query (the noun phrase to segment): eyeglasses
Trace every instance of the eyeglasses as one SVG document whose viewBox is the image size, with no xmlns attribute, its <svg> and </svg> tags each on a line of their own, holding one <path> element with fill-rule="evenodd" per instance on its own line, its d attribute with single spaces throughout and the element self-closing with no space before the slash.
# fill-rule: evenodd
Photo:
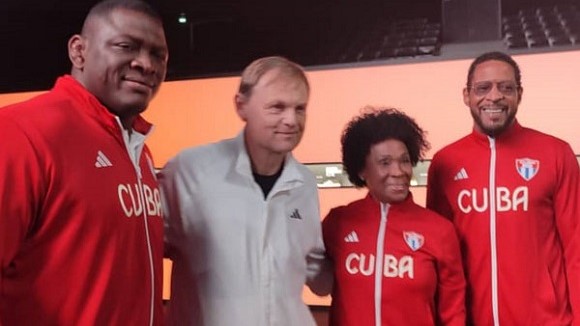
<svg viewBox="0 0 580 326">
<path fill-rule="evenodd" d="M 499 92 L 506 96 L 511 96 L 515 95 L 519 88 L 519 87 L 515 82 L 511 81 L 501 81 L 496 83 L 495 82 L 497 88 Z M 474 91 L 472 92 L 477 96 L 483 96 L 488 94 L 492 90 L 494 82 L 490 81 L 482 81 L 467 87 Z"/>
</svg>

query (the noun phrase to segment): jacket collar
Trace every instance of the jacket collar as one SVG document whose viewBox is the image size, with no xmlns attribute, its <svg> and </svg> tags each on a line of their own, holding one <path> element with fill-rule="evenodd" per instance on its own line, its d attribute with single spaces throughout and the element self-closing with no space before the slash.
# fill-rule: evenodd
<svg viewBox="0 0 580 326">
<path fill-rule="evenodd" d="M 511 126 L 510 126 L 503 132 L 499 135 L 495 137 L 491 137 L 486 134 L 480 132 L 473 128 L 472 135 L 476 140 L 488 143 L 490 138 L 494 138 L 496 142 L 507 142 L 514 138 L 523 128 L 516 119 L 515 119 Z"/>
<path fill-rule="evenodd" d="M 70 75 L 65 75 L 59 78 L 58 78 L 52 91 L 56 93 L 60 93 L 65 94 L 66 98 L 70 98 L 77 102 L 82 103 L 78 109 L 83 110 L 87 114 L 102 124 L 108 129 L 120 133 L 121 131 L 118 122 L 118 117 L 110 112 L 105 106 L 103 106 L 95 96 L 86 90 L 86 88 Z M 132 128 L 139 133 L 146 135 L 152 131 L 152 125 L 148 122 L 139 114 L 134 121 Z"/>
</svg>

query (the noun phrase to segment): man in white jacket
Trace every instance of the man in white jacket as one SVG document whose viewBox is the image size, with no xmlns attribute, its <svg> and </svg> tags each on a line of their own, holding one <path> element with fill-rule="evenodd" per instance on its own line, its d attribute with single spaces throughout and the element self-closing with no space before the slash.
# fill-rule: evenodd
<svg viewBox="0 0 580 326">
<path fill-rule="evenodd" d="M 309 93 L 309 85 L 303 69 L 299 65 L 280 57 L 266 57 L 254 61 L 243 71 L 238 92 L 235 96 L 236 112 L 246 124 L 241 133 L 235 138 L 183 151 L 170 161 L 160 175 L 166 214 L 166 236 L 167 254 L 173 261 L 171 296 L 168 314 L 168 325 L 232 326 L 316 325 L 301 296 L 305 281 L 315 293 L 324 294 L 329 292 L 332 279 L 322 275 L 324 252 L 321 230 L 316 181 L 310 171 L 292 157 L 291 152 L 299 143 L 304 131 Z"/>
</svg>

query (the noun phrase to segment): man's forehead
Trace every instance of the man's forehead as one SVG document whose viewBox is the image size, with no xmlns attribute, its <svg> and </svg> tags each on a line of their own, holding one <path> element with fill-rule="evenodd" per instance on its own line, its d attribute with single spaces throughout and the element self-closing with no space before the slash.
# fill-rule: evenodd
<svg viewBox="0 0 580 326">
<path fill-rule="evenodd" d="M 109 37 L 113 36 L 118 37 L 124 36 L 138 40 L 148 40 L 160 47 L 166 47 L 165 33 L 161 22 L 156 18 L 141 12 L 129 9 L 119 8 L 105 14 L 93 16 L 84 27 L 82 34 L 86 37 L 98 35 Z"/>
<path fill-rule="evenodd" d="M 490 60 L 481 63 L 475 67 L 473 74 L 473 78 L 480 75 L 486 75 L 498 73 L 506 73 L 515 78 L 515 72 L 512 66 L 505 62 L 496 60 Z"/>
<path fill-rule="evenodd" d="M 513 67 L 509 64 L 503 61 L 499 60 L 488 60 L 478 64 L 475 68 L 475 72 L 486 69 L 501 70 L 508 69 L 512 71 L 513 71 Z"/>
<path fill-rule="evenodd" d="M 289 86 L 297 87 L 302 86 L 306 87 L 305 82 L 297 75 L 287 71 L 277 68 L 265 72 L 258 81 L 257 86 L 261 84 L 263 87 L 270 86 L 274 84 L 285 84 Z"/>
</svg>

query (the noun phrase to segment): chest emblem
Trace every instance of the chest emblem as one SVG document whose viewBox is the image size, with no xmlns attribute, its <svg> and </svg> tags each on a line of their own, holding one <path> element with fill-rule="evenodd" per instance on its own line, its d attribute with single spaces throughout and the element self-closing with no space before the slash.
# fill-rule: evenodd
<svg viewBox="0 0 580 326">
<path fill-rule="evenodd" d="M 424 243 L 424 236 L 418 233 L 411 231 L 404 231 L 403 234 L 404 240 L 411 250 L 416 251 L 422 247 Z"/>
<path fill-rule="evenodd" d="M 521 158 L 515 160 L 516 169 L 519 174 L 523 179 L 527 181 L 531 180 L 535 176 L 536 176 L 539 170 L 540 164 L 539 160 L 536 160 L 528 158 Z"/>
</svg>

